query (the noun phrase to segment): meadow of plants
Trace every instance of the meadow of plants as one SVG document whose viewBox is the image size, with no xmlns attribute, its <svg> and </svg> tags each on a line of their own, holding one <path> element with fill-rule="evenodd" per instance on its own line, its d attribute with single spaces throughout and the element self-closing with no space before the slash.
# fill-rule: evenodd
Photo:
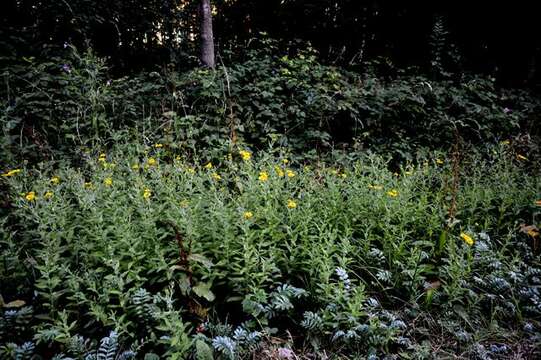
<svg viewBox="0 0 541 360">
<path fill-rule="evenodd" d="M 284 53 L 272 39 L 264 38 L 215 69 L 170 70 L 114 76 L 104 59 L 70 45 L 45 48 L 40 56 L 7 56 L 0 58 L 3 77 L 0 146 L 0 359 L 9 359 L 321 359 L 424 359 L 435 358 L 516 359 L 541 357 L 541 202 L 539 122 L 541 103 L 533 91 L 499 88 L 492 77 L 442 72 L 429 76 L 413 69 L 401 70 L 376 60 L 362 72 L 321 63 L 310 46 Z"/>
<path fill-rule="evenodd" d="M 35 166 L 7 169 L 2 175 L 5 206 L 2 215 L 2 235 L 0 351 L 3 358 L 103 359 L 156 358 L 234 359 L 389 358 L 470 357 L 485 358 L 536 357 L 541 340 L 541 264 L 538 226 L 541 214 L 541 186 L 535 165 L 506 140 L 484 155 L 465 149 L 447 154 L 436 151 L 392 169 L 389 159 L 376 154 L 340 155 L 316 162 L 295 161 L 281 149 L 257 152 L 244 147 L 234 148 L 225 157 L 212 159 L 185 158 L 166 143 L 117 145 L 105 151 L 84 150 L 79 163 L 43 162 Z"/>
</svg>

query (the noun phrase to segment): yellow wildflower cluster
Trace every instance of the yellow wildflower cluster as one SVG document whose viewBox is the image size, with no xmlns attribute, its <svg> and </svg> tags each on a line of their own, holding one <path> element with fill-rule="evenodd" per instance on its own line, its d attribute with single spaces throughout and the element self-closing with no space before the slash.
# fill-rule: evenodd
<svg viewBox="0 0 541 360">
<path fill-rule="evenodd" d="M 253 217 L 253 213 L 250 211 L 245 211 L 243 215 L 244 219 L 248 220 L 252 218 Z"/>
<path fill-rule="evenodd" d="M 58 185 L 60 182 L 60 177 L 56 176 L 53 176 L 50 180 L 50 182 L 54 185 Z"/>
<path fill-rule="evenodd" d="M 203 167 L 207 169 L 212 169 L 213 167 L 213 166 L 212 162 L 209 162 Z"/>
<path fill-rule="evenodd" d="M 98 161 L 104 163 L 106 162 L 106 155 L 105 153 L 101 153 L 98 158 Z"/>
<path fill-rule="evenodd" d="M 222 177 L 218 174 L 214 172 L 213 171 L 212 175 L 211 175 L 214 180 L 218 181 L 222 179 Z"/>
<path fill-rule="evenodd" d="M 147 161 L 147 165 L 153 167 L 151 166 L 155 166 L 157 165 L 157 161 L 156 159 L 151 157 L 151 159 L 150 157 Z"/>
<path fill-rule="evenodd" d="M 23 195 L 26 200 L 30 202 L 36 201 L 38 198 L 38 197 L 35 191 L 30 191 L 26 193 L 22 193 L 21 195 Z M 43 196 L 44 199 L 51 199 L 54 195 L 53 191 L 49 191 L 46 191 Z"/>
<path fill-rule="evenodd" d="M 465 243 L 470 246 L 471 246 L 475 243 L 474 242 L 473 238 L 469 235 L 463 232 L 461 232 L 460 236 Z"/>
<path fill-rule="evenodd" d="M 104 180 L 104 184 L 107 188 L 108 187 L 112 186 L 113 182 L 112 178 L 108 177 L 109 178 L 105 178 Z"/>
<path fill-rule="evenodd" d="M 31 192 L 26 193 L 25 198 L 28 201 L 35 201 L 37 197 L 36 196 L 35 192 L 33 191 L 29 191 Z"/>
<path fill-rule="evenodd" d="M 393 189 L 387 192 L 387 194 L 388 196 L 393 197 L 397 197 L 399 194 L 399 192 L 395 189 Z"/>
<path fill-rule="evenodd" d="M 287 207 L 290 209 L 295 209 L 297 207 L 297 203 L 292 199 L 289 199 L 287 202 Z"/>
<path fill-rule="evenodd" d="M 251 158 L 251 154 L 250 152 L 245 150 L 241 150 L 240 152 L 239 150 L 239 153 L 241 157 L 244 161 L 249 161 Z"/>
<path fill-rule="evenodd" d="M 152 193 L 152 192 L 149 188 L 145 188 L 147 189 L 144 189 L 143 196 L 144 199 L 149 199 L 151 197 Z"/>
<path fill-rule="evenodd" d="M 264 182 L 266 182 L 267 181 L 269 176 L 267 172 L 265 171 L 261 171 L 259 174 L 259 178 L 258 176 L 259 181 Z"/>
</svg>

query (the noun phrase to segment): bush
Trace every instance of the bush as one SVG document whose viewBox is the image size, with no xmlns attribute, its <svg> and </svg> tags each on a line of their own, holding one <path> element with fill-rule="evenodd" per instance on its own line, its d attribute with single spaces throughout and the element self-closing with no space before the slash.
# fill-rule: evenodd
<svg viewBox="0 0 541 360">
<path fill-rule="evenodd" d="M 81 148 L 117 142 L 116 134 L 122 129 L 124 138 L 156 142 L 170 142 L 180 151 L 201 156 L 220 156 L 226 154 L 234 144 L 245 143 L 263 150 L 270 144 L 287 147 L 306 158 L 314 158 L 335 148 L 351 146 L 355 149 L 368 149 L 388 152 L 402 159 L 412 160 L 420 147 L 447 149 L 458 135 L 470 143 L 495 142 L 526 132 L 536 137 L 540 101 L 525 91 L 498 89 L 492 80 L 476 76 L 464 76 L 437 80 L 403 72 L 386 79 L 369 72 L 363 75 L 319 63 L 313 51 L 309 49 L 287 56 L 278 55 L 273 41 L 266 41 L 264 50 L 249 50 L 245 60 L 222 66 L 215 71 L 199 69 L 179 74 L 170 70 L 151 72 L 111 79 L 105 61 L 96 57 L 91 51 L 81 54 L 69 45 L 60 56 L 37 58 L 12 59 L 3 63 L 3 73 L 7 85 L 0 93 L 3 103 L 2 121 L 4 157 L 14 163 L 23 159 L 36 161 L 45 157 L 50 159 L 58 153 L 77 154 Z"/>
</svg>

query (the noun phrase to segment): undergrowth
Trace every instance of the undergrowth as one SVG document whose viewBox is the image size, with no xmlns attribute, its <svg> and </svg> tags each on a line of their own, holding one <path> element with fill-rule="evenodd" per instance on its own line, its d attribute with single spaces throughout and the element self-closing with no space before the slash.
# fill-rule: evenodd
<svg viewBox="0 0 541 360">
<path fill-rule="evenodd" d="M 397 166 L 379 155 L 342 156 L 331 162 L 298 163 L 282 152 L 257 153 L 242 147 L 221 158 L 210 159 L 187 158 L 168 144 L 118 146 L 109 152 L 86 151 L 77 166 L 47 161 L 34 167 L 6 169 L 1 179 L 5 194 L 2 217 L 0 283 L 2 314 L 0 321 L 0 352 L 3 358 L 107 359 L 154 358 L 235 359 L 253 357 L 273 359 L 316 358 L 376 358 L 380 357 L 423 358 L 453 354 L 471 358 L 508 357 L 515 353 L 534 357 L 541 340 L 541 273 L 539 237 L 541 187 L 535 165 L 506 142 L 481 155 L 462 149 L 459 157 L 437 153 Z"/>
</svg>

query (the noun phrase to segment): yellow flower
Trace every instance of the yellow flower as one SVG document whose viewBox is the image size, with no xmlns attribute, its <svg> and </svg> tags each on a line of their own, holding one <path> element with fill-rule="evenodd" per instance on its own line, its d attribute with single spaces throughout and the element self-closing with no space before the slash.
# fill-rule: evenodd
<svg viewBox="0 0 541 360">
<path fill-rule="evenodd" d="M 211 175 L 213 179 L 217 181 L 221 180 L 221 176 L 220 175 L 216 173 L 212 173 L 212 175 Z"/>
<path fill-rule="evenodd" d="M 99 156 L 98 161 L 101 162 L 106 162 L 106 155 L 105 153 L 101 153 Z"/>
<path fill-rule="evenodd" d="M 163 148 L 163 144 L 159 143 L 157 143 L 153 145 L 155 146 L 153 147 L 158 148 Z"/>
<path fill-rule="evenodd" d="M 23 170 L 19 169 L 13 169 L 15 170 L 11 170 L 1 175 L 4 177 L 11 177 L 21 172 Z"/>
<path fill-rule="evenodd" d="M 247 220 L 252 218 L 253 217 L 253 213 L 250 211 L 246 211 L 246 213 L 245 211 L 243 215 L 244 219 L 246 219 Z"/>
<path fill-rule="evenodd" d="M 505 140 L 500 143 L 503 145 L 509 145 L 510 144 L 510 140 Z"/>
<path fill-rule="evenodd" d="M 387 192 L 387 194 L 388 196 L 393 197 L 397 197 L 399 194 L 399 192 L 395 189 L 393 189 Z"/>
<path fill-rule="evenodd" d="M 343 173 L 340 175 L 340 177 L 345 178 L 347 178 L 347 174 Z"/>
<path fill-rule="evenodd" d="M 527 157 L 524 156 L 520 154 L 518 154 L 517 157 L 518 160 L 526 161 L 528 160 Z"/>
<path fill-rule="evenodd" d="M 33 191 L 31 191 L 27 193 L 26 192 L 25 199 L 28 201 L 34 201 L 36 198 L 35 192 Z"/>
<path fill-rule="evenodd" d="M 464 242 L 470 246 L 472 246 L 474 243 L 474 241 L 472 237 L 467 234 L 463 232 L 461 232 L 460 236 L 463 240 Z"/>
<path fill-rule="evenodd" d="M 140 169 L 139 168 L 139 164 L 133 164 L 131 167 L 131 169 L 136 170 Z"/>
<path fill-rule="evenodd" d="M 296 175 L 295 172 L 289 169 L 287 170 L 286 171 L 287 177 L 290 178 L 296 177 L 294 176 Z"/>
<path fill-rule="evenodd" d="M 250 152 L 245 150 L 241 150 L 240 152 L 239 150 L 239 153 L 244 161 L 249 161 L 251 158 L 251 154 Z"/>
<path fill-rule="evenodd" d="M 284 171 L 280 168 L 281 167 L 277 165 L 274 167 L 275 171 L 279 177 L 284 177 L 285 175 Z"/>
<path fill-rule="evenodd" d="M 145 199 L 149 199 L 151 197 L 152 193 L 152 191 L 150 189 L 146 188 L 143 193 L 143 198 Z"/>
<path fill-rule="evenodd" d="M 112 178 L 105 178 L 104 181 L 104 185 L 108 187 L 110 187 L 113 183 L 113 182 Z"/>
<path fill-rule="evenodd" d="M 289 162 L 289 160 L 287 158 L 283 158 L 285 159 L 282 159 L 282 163 L 284 164 L 288 164 Z"/>
<path fill-rule="evenodd" d="M 93 184 L 90 182 L 86 182 L 85 181 L 84 186 L 86 189 L 91 189 L 93 188 Z"/>
<path fill-rule="evenodd" d="M 297 203 L 294 200 L 290 199 L 287 202 L 287 207 L 290 209 L 295 209 L 297 207 Z"/>
<path fill-rule="evenodd" d="M 213 164 L 210 162 L 209 162 L 203 167 L 207 169 L 211 169 L 213 168 Z"/>
<path fill-rule="evenodd" d="M 195 169 L 192 167 L 186 167 L 186 172 L 190 174 L 195 174 Z"/>
<path fill-rule="evenodd" d="M 258 179 L 262 182 L 266 182 L 268 179 L 268 173 L 265 171 L 263 171 L 259 173 L 259 177 Z"/>
<path fill-rule="evenodd" d="M 151 157 L 151 158 L 148 159 L 147 164 L 150 166 L 155 166 L 157 164 L 157 160 Z"/>
<path fill-rule="evenodd" d="M 44 197 L 45 199 L 49 199 L 53 197 L 53 195 L 54 195 L 52 191 L 47 191 L 44 195 Z"/>
<path fill-rule="evenodd" d="M 369 188 L 375 190 L 382 190 L 383 188 L 383 186 L 381 185 L 368 185 Z"/>
<path fill-rule="evenodd" d="M 440 165 L 444 164 L 444 161 L 442 159 L 438 158 L 436 159 L 436 163 Z"/>
<path fill-rule="evenodd" d="M 53 176 L 50 180 L 50 182 L 54 185 L 58 185 L 60 182 L 60 178 L 57 176 Z"/>
</svg>

